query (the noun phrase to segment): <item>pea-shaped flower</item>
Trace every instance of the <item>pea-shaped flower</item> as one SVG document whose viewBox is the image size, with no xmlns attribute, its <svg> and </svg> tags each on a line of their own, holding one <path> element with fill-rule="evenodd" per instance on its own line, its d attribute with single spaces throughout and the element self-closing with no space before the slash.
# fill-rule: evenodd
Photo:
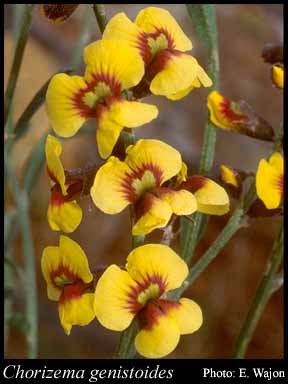
<svg viewBox="0 0 288 384">
<path fill-rule="evenodd" d="M 139 324 L 139 331 L 135 339 L 136 350 L 142 355 L 148 358 L 160 358 L 170 353 L 176 348 L 181 335 L 193 333 L 201 327 L 202 321 L 202 313 L 198 304 L 188 298 L 183 298 L 178 301 L 171 301 L 164 297 L 166 293 L 177 288 L 182 284 L 188 273 L 188 268 L 185 262 L 169 247 L 159 244 L 148 244 L 135 249 L 127 256 L 126 271 L 112 264 L 103 274 L 99 280 L 95 289 L 94 306 L 96 318 L 106 328 L 117 331 L 124 331 L 136 316 Z"/>
<path fill-rule="evenodd" d="M 58 74 L 53 77 L 48 87 L 46 98 L 46 104 L 48 116 L 53 129 L 59 136 L 68 137 L 74 136 L 88 118 L 96 118 L 97 124 L 97 140 L 99 153 L 102 158 L 107 158 L 111 153 L 123 128 L 134 128 L 147 123 L 157 117 L 158 111 L 155 106 L 135 101 L 129 101 L 123 97 L 122 92 L 138 84 L 144 75 L 144 65 L 136 50 L 129 46 L 126 42 L 120 41 L 101 40 L 88 45 L 84 51 L 84 61 L 86 65 L 85 77 L 77 76 L 69 76 L 63 73 Z"/>
<path fill-rule="evenodd" d="M 183 53 L 192 49 L 192 44 L 189 38 L 187 37 L 171 14 L 167 10 L 157 7 L 149 7 L 140 11 L 136 18 L 134 23 L 123 13 L 118 13 L 108 22 L 103 35 L 103 39 L 119 39 L 128 41 L 131 46 L 137 49 L 145 64 L 146 71 L 145 76 L 139 87 L 149 90 L 156 95 L 163 95 L 173 100 L 179 99 L 187 95 L 193 88 L 203 86 L 208 87 L 212 85 L 212 81 L 198 63 L 196 59 L 190 55 Z"/>
<path fill-rule="evenodd" d="M 83 186 L 81 180 L 75 180 L 67 182 L 63 166 L 60 159 L 60 156 L 62 152 L 62 147 L 60 142 L 54 136 L 48 135 L 46 141 L 45 153 L 46 153 L 47 170 L 52 183 L 50 202 L 47 213 L 48 222 L 51 228 L 56 231 L 61 231 L 68 233 L 73 232 L 79 225 L 82 219 L 82 210 L 76 200 L 77 196 L 81 193 Z"/>
<path fill-rule="evenodd" d="M 55 246 L 49 246 L 44 249 L 41 262 L 42 272 L 47 284 L 47 294 L 49 299 L 58 302 L 58 309 L 61 324 L 68 336 L 73 325 L 79 325 L 83 326 L 88 324 L 93 320 L 95 316 L 93 308 L 93 300 L 94 296 L 93 289 L 93 276 L 90 271 L 87 258 L 83 250 L 77 243 L 65 236 L 60 236 L 59 247 Z"/>
<path fill-rule="evenodd" d="M 162 228 L 167 225 L 172 215 L 189 215 L 197 210 L 204 213 L 221 215 L 227 213 L 229 209 L 229 198 L 225 190 L 215 182 L 205 177 L 199 176 L 193 176 L 179 186 L 179 183 L 186 179 L 185 168 L 183 171 L 181 155 L 177 150 L 165 143 L 157 140 L 141 140 L 127 148 L 125 161 L 121 161 L 115 157 L 110 157 L 106 163 L 97 171 L 91 191 L 92 200 L 99 209 L 108 214 L 116 214 L 125 209 L 128 205 L 133 204 L 135 209 L 136 221 L 132 230 L 133 235 L 145 235 L 157 228 Z M 176 175 L 178 181 L 175 183 Z"/>
</svg>

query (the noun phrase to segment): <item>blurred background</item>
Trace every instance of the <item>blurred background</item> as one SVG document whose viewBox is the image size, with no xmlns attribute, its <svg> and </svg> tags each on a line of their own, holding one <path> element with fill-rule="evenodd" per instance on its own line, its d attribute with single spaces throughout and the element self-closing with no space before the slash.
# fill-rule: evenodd
<svg viewBox="0 0 288 384">
<path fill-rule="evenodd" d="M 229 358 L 253 296 L 265 269 L 279 223 L 279 218 L 250 219 L 246 227 L 240 230 L 225 248 L 185 294 L 200 304 L 204 315 L 204 325 L 195 334 L 182 337 L 178 347 L 168 358 Z M 254 5 L 226 4 L 216 6 L 219 32 L 221 91 L 225 96 L 233 100 L 244 99 L 277 130 L 282 119 L 283 109 L 282 93 L 271 85 L 269 65 L 264 63 L 261 57 L 261 50 L 266 42 L 283 42 L 283 5 Z M 58 245 L 59 233 L 51 231 L 45 218 L 50 194 L 49 179 L 44 169 L 32 191 L 30 214 L 32 225 L 36 259 L 39 314 L 39 358 L 111 358 L 120 334 L 105 329 L 95 321 L 85 327 L 73 327 L 70 337 L 65 335 L 58 318 L 57 305 L 47 299 L 46 287 L 40 268 L 41 253 L 46 245 Z M 13 120 L 17 119 L 34 95 L 47 79 L 62 68 L 73 66 L 80 52 L 78 48 L 80 33 L 86 44 L 101 37 L 91 6 L 82 4 L 64 24 L 54 24 L 46 20 L 37 8 L 34 13 L 32 27 L 25 53 L 16 90 Z M 192 174 L 198 169 L 206 112 L 206 98 L 209 90 L 202 88 L 194 91 L 180 101 L 173 102 L 161 97 L 150 97 L 144 100 L 158 106 L 160 113 L 158 119 L 147 125 L 136 129 L 136 137 L 160 139 L 179 149 Z M 70 235 L 86 251 L 91 268 L 100 264 L 123 263 L 131 248 L 129 211 L 113 216 L 103 214 L 93 206 L 88 198 L 83 198 L 80 203 L 84 211 L 84 219 L 76 231 Z M 260 158 L 267 155 L 272 144 L 219 130 L 212 176 L 216 179 L 221 163 L 245 170 L 256 171 Z M 247 353 L 247 358 L 283 358 L 283 287 L 271 298 L 261 319 Z M 65 168 L 73 168 L 99 162 L 95 140 L 95 129 L 89 129 L 84 133 L 78 134 L 72 138 L 63 140 L 63 153 L 62 158 Z M 45 109 L 41 107 L 32 119 L 29 131 L 13 147 L 12 157 L 17 176 L 21 178 L 24 165 L 36 144 L 49 127 Z M 174 16 L 193 43 L 193 54 L 203 67 L 207 68 L 206 52 L 196 35 L 184 4 L 161 4 Z M 21 12 L 21 4 L 5 5 L 5 82 L 9 73 L 13 50 L 13 29 Z M 25 337 L 15 324 L 9 328 L 6 357 L 13 358 L 25 358 Z M 196 251 L 192 263 L 196 261 L 210 245 L 228 219 L 228 215 L 211 219 L 207 231 Z M 148 4 L 105 5 L 108 18 L 123 10 L 132 19 Z M 23 285 L 16 275 L 12 289 L 12 310 L 18 312 L 24 311 Z M 22 264 L 21 238 L 19 234 L 13 243 L 13 258 Z M 162 231 L 156 231 L 147 237 L 148 242 L 158 241 Z M 6 208 L 14 204 L 8 192 Z M 179 249 L 177 239 L 172 245 L 175 250 Z M 83 63 L 76 72 L 83 73 Z"/>
</svg>

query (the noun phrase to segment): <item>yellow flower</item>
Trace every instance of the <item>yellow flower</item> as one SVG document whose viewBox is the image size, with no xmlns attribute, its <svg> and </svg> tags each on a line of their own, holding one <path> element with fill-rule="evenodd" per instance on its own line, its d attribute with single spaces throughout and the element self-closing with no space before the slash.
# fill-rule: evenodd
<svg viewBox="0 0 288 384">
<path fill-rule="evenodd" d="M 62 150 L 61 143 L 54 136 L 48 135 L 46 141 L 46 145 L 45 150 L 46 154 L 47 168 L 48 173 L 53 185 L 51 189 L 51 196 L 47 214 L 48 221 L 51 228 L 56 231 L 61 231 L 68 233 L 73 232 L 79 225 L 82 219 L 82 210 L 76 201 L 75 198 L 82 190 L 83 185 L 81 180 L 74 180 L 73 183 L 67 184 L 65 176 L 64 169 L 59 157 L 60 157 Z"/>
<path fill-rule="evenodd" d="M 277 88 L 283 89 L 284 87 L 284 70 L 283 66 L 279 64 L 276 64 L 272 66 L 272 80 L 274 84 Z"/>
<path fill-rule="evenodd" d="M 184 261 L 169 247 L 159 244 L 148 244 L 135 249 L 127 256 L 126 271 L 112 264 L 103 274 L 99 280 L 95 289 L 94 304 L 95 315 L 99 322 L 106 328 L 117 331 L 124 331 L 130 324 L 135 316 L 138 320 L 140 329 L 135 339 L 136 350 L 146 358 L 160 358 L 172 352 L 176 347 L 180 339 L 180 335 L 193 333 L 202 326 L 202 312 L 198 304 L 188 298 L 183 298 L 178 301 L 170 301 L 163 297 L 169 291 L 180 287 L 188 273 L 188 268 Z"/>
<path fill-rule="evenodd" d="M 63 137 L 72 137 L 77 132 L 88 118 L 96 118 L 97 124 L 97 140 L 99 153 L 102 158 L 107 158 L 111 153 L 118 139 L 123 127 L 132 128 L 145 124 L 157 117 L 158 111 L 155 106 L 139 102 L 129 101 L 122 97 L 122 92 L 138 84 L 144 75 L 144 65 L 136 50 L 123 41 L 100 40 L 88 45 L 84 51 L 84 58 L 86 69 L 84 77 L 72 76 L 62 73 L 55 75 L 49 84 L 46 96 L 46 104 L 48 116 L 53 129 L 59 135 Z"/>
<path fill-rule="evenodd" d="M 270 124 L 255 112 L 247 102 L 243 101 L 235 102 L 226 98 L 216 91 L 212 91 L 209 95 L 207 105 L 210 112 L 210 121 L 217 127 L 224 129 L 224 130 L 237 132 L 255 138 L 267 141 L 273 141 L 274 136 L 274 132 Z"/>
<path fill-rule="evenodd" d="M 131 46 L 136 48 L 144 61 L 146 69 L 145 76 L 138 91 L 142 91 L 146 84 L 152 93 L 156 95 L 164 95 L 170 99 L 175 100 L 182 98 L 188 94 L 193 88 L 197 88 L 201 86 L 208 87 L 212 86 L 212 81 L 193 56 L 183 53 L 192 49 L 192 43 L 182 30 L 171 14 L 165 9 L 154 7 L 149 7 L 140 11 L 136 18 L 134 23 L 123 13 L 116 14 L 109 22 L 106 27 L 103 35 L 103 39 L 119 39 L 128 41 Z"/>
<path fill-rule="evenodd" d="M 132 229 L 133 235 L 147 234 L 157 228 L 162 228 L 166 226 L 173 214 L 180 215 L 189 215 L 196 211 L 197 207 L 196 199 L 193 194 L 183 189 L 175 190 L 163 184 L 178 174 L 182 166 L 182 162 L 180 153 L 169 145 L 157 140 L 140 140 L 134 145 L 127 147 L 125 161 L 121 161 L 113 156 L 97 171 L 95 178 L 94 183 L 91 189 L 91 195 L 95 204 L 99 209 L 108 214 L 115 214 L 120 212 L 130 204 L 134 204 L 137 221 Z"/>
<path fill-rule="evenodd" d="M 66 333 L 69 335 L 73 325 L 79 325 L 83 326 L 88 324 L 94 319 L 95 315 L 93 308 L 93 301 L 94 297 L 93 288 L 93 276 L 90 271 L 87 258 L 83 250 L 77 243 L 65 236 L 60 236 L 59 247 L 55 246 L 46 247 L 43 252 L 41 263 L 42 272 L 47 284 L 47 294 L 49 299 L 58 302 L 58 307 L 60 322 Z"/>
<path fill-rule="evenodd" d="M 261 160 L 258 166 L 256 177 L 256 189 L 258 197 L 262 200 L 265 205 L 267 209 L 274 209 L 279 207 L 282 202 L 283 197 L 284 181 L 284 162 L 283 157 L 280 153 L 276 152 L 270 157 L 268 162 L 264 159 Z"/>
</svg>

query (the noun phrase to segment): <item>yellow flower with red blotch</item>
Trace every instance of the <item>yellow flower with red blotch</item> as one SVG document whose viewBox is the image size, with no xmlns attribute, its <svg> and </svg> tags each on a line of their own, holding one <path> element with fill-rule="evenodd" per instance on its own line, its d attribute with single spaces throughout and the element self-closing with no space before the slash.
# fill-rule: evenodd
<svg viewBox="0 0 288 384">
<path fill-rule="evenodd" d="M 202 311 L 197 303 L 187 298 L 182 298 L 178 301 L 167 300 L 165 296 L 168 292 L 179 287 L 188 275 L 188 268 L 185 262 L 169 247 L 159 244 L 148 244 L 134 249 L 128 256 L 125 271 L 112 264 L 103 274 L 99 280 L 95 289 L 94 308 L 96 317 L 103 326 L 114 331 L 122 331 L 128 328 L 134 318 L 138 319 L 139 331 L 135 339 L 136 350 L 146 358 L 159 358 L 171 353 L 176 347 L 182 334 L 190 334 L 198 330 L 202 324 Z"/>
<path fill-rule="evenodd" d="M 139 140 L 135 145 L 131 145 L 127 148 L 125 161 L 121 161 L 115 157 L 110 157 L 106 163 L 96 173 L 95 180 L 90 192 L 94 203 L 99 209 L 108 214 L 116 214 L 125 209 L 130 204 L 134 204 L 136 220 L 132 230 L 133 235 L 142 235 L 147 234 L 157 228 L 165 227 L 173 214 L 180 215 L 189 215 L 197 210 L 205 213 L 220 214 L 226 213 L 229 208 L 229 198 L 224 189 L 211 180 L 204 177 L 199 177 L 202 181 L 195 184 L 190 180 L 174 187 L 172 178 L 182 172 L 182 179 L 185 172 L 180 153 L 175 149 L 167 144 L 157 140 Z"/>
<path fill-rule="evenodd" d="M 258 197 L 262 200 L 265 205 L 267 209 L 275 209 L 279 207 L 283 201 L 284 187 L 284 161 L 283 156 L 279 152 L 275 152 L 269 159 L 269 161 L 262 159 L 259 163 L 256 176 L 256 189 Z"/>
<path fill-rule="evenodd" d="M 60 236 L 59 247 L 55 246 L 49 246 L 44 249 L 42 256 L 41 264 L 42 272 L 47 284 L 47 294 L 49 299 L 58 302 L 58 307 L 60 322 L 66 333 L 69 335 L 73 325 L 79 325 L 83 326 L 89 324 L 95 317 L 93 306 L 94 295 L 93 282 L 93 276 L 90 271 L 87 258 L 81 247 L 74 241 L 65 236 Z"/>
<path fill-rule="evenodd" d="M 193 56 L 183 53 L 192 49 L 192 44 L 189 38 L 185 34 L 171 14 L 165 9 L 154 7 L 149 7 L 140 11 L 136 18 L 134 23 L 122 12 L 115 15 L 108 23 L 103 34 L 103 39 L 116 39 L 128 41 L 131 46 L 137 49 L 145 64 L 146 69 L 145 76 L 141 84 L 141 88 L 146 88 L 156 95 L 164 95 L 170 99 L 175 100 L 182 98 L 188 94 L 193 88 L 197 88 L 201 86 L 208 87 L 212 86 L 212 81 Z"/>
<path fill-rule="evenodd" d="M 138 84 L 144 75 L 144 65 L 136 50 L 123 41 L 101 40 L 88 45 L 84 51 L 84 61 L 86 65 L 85 77 L 77 76 L 69 76 L 63 73 L 55 75 L 50 82 L 46 96 L 46 104 L 48 116 L 52 127 L 59 136 L 68 137 L 74 136 L 88 118 L 96 118 L 97 124 L 97 140 L 99 153 L 102 158 L 106 158 L 111 154 L 123 128 L 134 128 L 147 123 L 157 117 L 158 111 L 155 106 L 139 102 L 126 100 L 123 96 L 122 92 Z"/>
<path fill-rule="evenodd" d="M 272 71 L 271 75 L 273 83 L 277 88 L 283 89 L 284 87 L 284 69 L 283 65 L 277 64 L 276 64 L 272 66 L 271 73 Z"/>
<path fill-rule="evenodd" d="M 244 100 L 237 102 L 232 101 L 226 98 L 217 91 L 213 91 L 209 94 L 207 104 L 210 114 L 210 121 L 217 127 L 224 129 L 224 130 L 236 132 L 242 134 L 255 138 L 267 141 L 273 141 L 274 137 L 274 131 L 270 124 L 255 112 L 251 106 Z"/>
<path fill-rule="evenodd" d="M 48 135 L 46 141 L 45 153 L 46 153 L 47 170 L 50 178 L 53 184 L 47 215 L 48 221 L 51 228 L 56 231 L 62 231 L 68 233 L 73 232 L 79 225 L 82 219 L 82 210 L 76 201 L 76 197 L 81 193 L 83 185 L 82 180 L 74 180 L 68 183 L 67 183 L 63 166 L 60 160 L 60 156 L 62 152 L 62 147 L 60 142 L 53 135 Z"/>
</svg>

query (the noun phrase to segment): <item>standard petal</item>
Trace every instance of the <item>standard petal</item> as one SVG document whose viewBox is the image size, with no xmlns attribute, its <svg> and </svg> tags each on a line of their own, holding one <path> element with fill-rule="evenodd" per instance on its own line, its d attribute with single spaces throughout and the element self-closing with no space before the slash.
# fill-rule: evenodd
<svg viewBox="0 0 288 384">
<path fill-rule="evenodd" d="M 160 358 L 166 356 L 174 350 L 178 344 L 180 339 L 180 331 L 176 322 L 167 316 L 158 308 L 154 305 L 150 304 L 148 308 L 145 309 L 146 321 L 147 325 L 142 328 L 135 338 L 135 346 L 138 353 L 147 358 Z"/>
<path fill-rule="evenodd" d="M 139 203 L 137 203 L 141 205 L 140 211 L 144 211 L 132 228 L 132 234 L 135 236 L 148 234 L 155 229 L 165 227 L 168 223 L 171 217 L 173 212 L 170 205 L 165 201 L 158 198 L 147 192 L 143 197 Z"/>
<path fill-rule="evenodd" d="M 158 175 L 158 178 L 161 184 L 173 177 L 180 171 L 182 165 L 181 154 L 175 149 L 162 141 L 156 140 L 147 140 L 141 139 L 134 145 L 129 146 L 126 151 L 127 155 L 125 160 L 126 164 L 136 172 L 145 169 L 150 169 L 154 174 Z"/>
<path fill-rule="evenodd" d="M 202 213 L 214 215 L 223 215 L 229 212 L 230 204 L 229 197 L 225 189 L 212 180 L 208 178 L 203 176 L 196 176 L 189 177 L 188 180 L 181 185 L 181 188 L 186 189 L 193 193 L 197 201 L 197 210 Z"/>
<path fill-rule="evenodd" d="M 203 322 L 203 318 L 201 309 L 199 305 L 194 301 L 190 299 L 186 298 L 181 298 L 176 304 L 175 306 L 175 302 L 171 302 L 164 300 L 159 300 L 161 307 L 167 315 L 169 317 L 174 320 L 177 324 L 180 330 L 180 334 L 189 334 L 193 333 L 198 330 L 201 326 Z"/>
<path fill-rule="evenodd" d="M 70 233 L 74 231 L 78 227 L 81 222 L 82 218 L 82 209 L 75 200 L 70 202 L 65 202 L 60 205 L 55 205 L 49 204 L 47 215 L 48 221 L 50 226 L 52 230 L 58 231 L 62 231 L 66 233 Z"/>
<path fill-rule="evenodd" d="M 134 23 L 147 33 L 151 33 L 159 31 L 162 31 L 170 37 L 173 42 L 173 48 L 182 51 L 187 51 L 192 49 L 192 43 L 182 30 L 181 28 L 172 15 L 166 10 L 161 8 L 155 7 L 147 7 L 139 12 Z"/>
<path fill-rule="evenodd" d="M 130 169 L 126 164 L 112 155 L 102 167 L 101 166 L 95 176 L 94 183 L 90 191 L 94 204 L 105 213 L 110 214 L 115 214 L 120 212 L 126 208 L 130 203 L 129 198 L 129 190 L 125 188 L 125 177 L 131 173 Z"/>
<path fill-rule="evenodd" d="M 95 81 L 95 78 L 99 78 L 99 80 L 103 81 L 111 87 L 114 95 L 117 89 L 119 94 L 122 90 L 130 88 L 138 84 L 141 80 L 144 74 L 144 62 L 136 49 L 130 46 L 127 41 L 111 40 L 106 40 L 99 40 L 87 46 L 84 51 L 84 60 L 86 64 L 85 78 L 88 83 Z"/>
<path fill-rule="evenodd" d="M 46 95 L 46 107 L 49 120 L 53 129 L 59 136 L 66 137 L 70 137 L 76 134 L 83 124 L 87 117 L 81 107 L 75 101 L 75 97 L 77 100 L 77 96 L 87 88 L 87 85 L 82 77 L 78 76 L 69 76 L 61 72 L 53 77 L 49 84 Z"/>
<path fill-rule="evenodd" d="M 154 119 L 158 116 L 158 110 L 156 106 L 144 103 L 125 100 L 126 99 L 120 99 L 113 103 L 110 108 L 111 115 L 112 119 L 116 121 L 116 122 L 124 127 L 133 128 L 143 125 L 148 123 Z"/>
<path fill-rule="evenodd" d="M 269 158 L 269 163 L 264 159 L 261 160 L 258 166 L 256 177 L 256 189 L 258 197 L 262 200 L 265 205 L 267 209 L 273 209 L 278 208 L 282 200 L 283 194 L 283 157 L 281 161 L 280 154 L 274 154 Z"/>
<path fill-rule="evenodd" d="M 158 277 L 161 281 L 165 283 L 165 292 L 179 287 L 187 276 L 188 272 L 188 268 L 186 264 L 172 249 L 165 245 L 161 244 L 146 244 L 146 245 L 138 247 L 129 254 L 127 259 L 126 268 L 130 276 L 136 281 L 140 283 L 147 281 L 153 280 L 153 277 Z"/>
<path fill-rule="evenodd" d="M 65 300 L 62 304 L 61 301 L 58 305 L 59 316 L 61 324 L 65 331 L 68 336 L 71 331 L 72 325 L 77 325 L 84 326 L 89 324 L 95 317 L 93 306 L 94 294 L 92 293 L 85 293 L 78 298 L 73 298 L 70 300 Z"/>
<path fill-rule="evenodd" d="M 65 195 L 67 194 L 67 187 L 65 184 L 65 175 L 63 166 L 60 160 L 60 156 L 62 152 L 62 147 L 61 143 L 57 139 L 57 138 L 49 134 L 46 139 L 45 152 L 47 165 L 49 172 L 49 176 L 53 177 L 53 181 L 58 183 L 61 187 L 62 194 Z"/>
<path fill-rule="evenodd" d="M 59 247 L 59 251 L 60 257 L 63 267 L 65 267 L 85 283 L 89 283 L 93 280 L 93 276 L 89 268 L 88 260 L 85 253 L 79 245 L 74 241 L 66 236 L 60 236 Z"/>
<path fill-rule="evenodd" d="M 105 28 L 102 39 L 107 40 L 125 40 L 131 46 L 137 48 L 139 47 L 139 42 L 140 36 L 142 32 L 141 28 L 140 28 L 127 17 L 125 13 L 121 12 L 122 13 L 118 13 L 110 19 Z"/>
<path fill-rule="evenodd" d="M 164 189 L 160 189 L 160 193 L 161 199 L 165 201 L 169 204 L 172 209 L 173 213 L 177 215 L 189 215 L 193 213 L 197 210 L 197 201 L 194 195 L 188 191 L 183 189 L 183 190 L 176 191 L 166 188 L 162 188 Z"/>
<path fill-rule="evenodd" d="M 135 315 L 133 308 L 130 303 L 130 296 L 132 291 L 137 288 L 137 284 L 133 280 L 126 271 L 121 270 L 117 265 L 110 265 L 100 278 L 96 286 L 94 298 L 94 311 L 97 319 L 106 328 L 117 331 L 121 331 L 127 328 L 132 321 Z"/>
<path fill-rule="evenodd" d="M 41 268 L 43 276 L 47 284 L 47 295 L 49 299 L 57 302 L 61 294 L 61 289 L 56 286 L 51 278 L 51 273 L 59 268 L 60 264 L 61 264 L 61 260 L 59 252 L 59 247 L 51 246 L 47 246 L 43 251 L 41 261 Z"/>
<path fill-rule="evenodd" d="M 186 54 L 177 52 L 177 54 L 163 51 L 159 53 L 155 60 L 154 69 L 152 70 L 157 73 L 151 82 L 150 86 L 150 90 L 153 94 L 158 95 L 169 96 L 187 90 L 193 83 L 197 77 L 199 65 L 195 58 Z"/>
</svg>

